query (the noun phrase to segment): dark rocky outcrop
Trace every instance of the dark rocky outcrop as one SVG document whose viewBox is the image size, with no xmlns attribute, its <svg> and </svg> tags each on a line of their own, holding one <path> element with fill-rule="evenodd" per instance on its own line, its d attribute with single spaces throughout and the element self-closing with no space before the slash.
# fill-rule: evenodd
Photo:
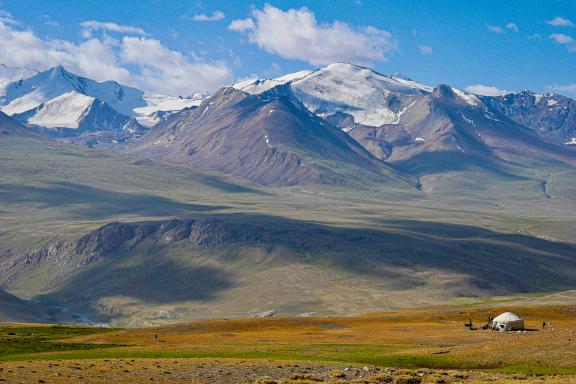
<svg viewBox="0 0 576 384">
<path fill-rule="evenodd" d="M 4 285 L 8 285 L 17 277 L 40 265 L 49 265 L 62 268 L 51 276 L 51 281 L 55 283 L 81 269 L 107 258 L 113 257 L 132 250 L 144 242 L 154 245 L 170 244 L 177 242 L 186 242 L 190 245 L 199 247 L 228 245 L 237 243 L 260 242 L 267 236 L 262 228 L 251 225 L 233 223 L 211 218 L 200 218 L 198 219 L 186 219 L 157 222 L 119 223 L 111 223 L 71 241 L 65 241 L 55 242 L 41 249 L 28 251 L 23 254 L 9 250 L 3 250 L 0 259 L 0 272 Z"/>
<path fill-rule="evenodd" d="M 501 96 L 491 97 L 482 97 L 483 102 L 488 106 L 494 110 L 505 115 L 512 120 L 529 128 L 537 134 L 547 140 L 559 144 L 564 144 L 571 143 L 573 138 L 576 138 L 576 100 L 563 96 L 552 93 L 548 93 L 541 95 L 533 93 L 529 91 L 523 91 L 518 93 L 512 93 Z"/>
</svg>

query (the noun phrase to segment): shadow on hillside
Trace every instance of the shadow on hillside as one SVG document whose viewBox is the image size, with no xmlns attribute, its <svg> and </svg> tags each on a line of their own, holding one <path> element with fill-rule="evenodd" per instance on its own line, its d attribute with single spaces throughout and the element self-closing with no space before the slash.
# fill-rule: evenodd
<svg viewBox="0 0 576 384">
<path fill-rule="evenodd" d="M 475 154 L 464 154 L 460 152 L 439 151 L 437 152 L 423 152 L 410 157 L 409 159 L 393 162 L 392 164 L 401 171 L 420 176 L 436 174 L 442 174 L 448 172 L 464 171 L 472 169 L 477 169 L 481 171 L 506 180 L 524 180 L 525 178 L 517 175 L 511 170 L 507 169 L 506 164 L 501 160 L 496 157 L 491 158 Z"/>
<path fill-rule="evenodd" d="M 544 292 L 576 288 L 576 244 L 552 241 L 524 235 L 501 233 L 474 226 L 415 220 L 381 220 L 383 229 L 349 228 L 333 227 L 321 224 L 276 217 L 232 214 L 215 215 L 223 220 L 232 220 L 255 224 L 267 233 L 265 242 L 273 248 L 281 247 L 290 251 L 285 256 L 285 260 L 295 260 L 302 262 L 316 263 L 380 279 L 387 279 L 399 289 L 410 289 L 422 283 L 414 274 L 399 275 L 397 266 L 407 271 L 427 271 L 434 269 L 468 276 L 471 283 L 480 289 L 501 293 Z"/>
<path fill-rule="evenodd" d="M 472 226 L 409 220 L 382 221 L 385 229 L 341 228 L 271 216 L 239 214 L 207 215 L 221 220 L 252 225 L 262 232 L 262 241 L 228 244 L 219 247 L 197 246 L 185 239 L 175 242 L 192 253 L 200 247 L 224 252 L 225 247 L 257 247 L 268 254 L 267 266 L 291 263 L 316 265 L 339 274 L 343 271 L 386 283 L 386 289 L 402 291 L 426 286 L 429 282 L 422 280 L 418 273 L 434 270 L 465 278 L 464 283 L 448 283 L 442 288 L 454 296 L 493 295 L 567 290 L 576 288 L 576 245 L 545 240 L 523 235 L 500 233 Z M 162 250 L 163 246 L 150 240 L 143 247 L 129 252 L 143 252 L 149 256 L 142 258 L 133 258 L 134 254 L 117 255 L 108 262 L 82 270 L 50 297 L 76 297 L 84 292 L 95 298 L 103 296 L 130 296 L 152 304 L 175 302 L 183 300 L 210 301 L 219 293 L 238 285 L 232 275 L 215 267 L 202 267 L 183 265 L 166 257 Z M 245 264 L 248 268 L 254 261 L 247 256 Z"/>
<path fill-rule="evenodd" d="M 52 294 L 45 296 L 50 300 L 56 298 L 65 302 L 69 298 L 73 300 L 79 297 L 78 293 L 84 293 L 93 298 L 115 296 L 123 296 L 137 299 L 150 304 L 158 304 L 182 301 L 210 301 L 219 292 L 232 287 L 232 276 L 224 271 L 208 266 L 190 266 L 164 259 L 153 263 L 149 260 L 144 260 L 139 263 L 132 263 L 126 267 L 121 259 L 114 262 L 100 265 L 75 275 L 63 288 Z"/>
<path fill-rule="evenodd" d="M 207 186 L 218 190 L 225 193 L 248 193 L 260 195 L 269 195 L 271 194 L 265 191 L 252 188 L 238 184 L 234 184 L 223 179 L 218 177 L 212 176 L 201 176 L 196 178 L 203 184 Z"/>
<path fill-rule="evenodd" d="M 0 184 L 0 201 L 6 204 L 37 204 L 43 207 L 66 207 L 72 210 L 69 214 L 88 219 L 100 219 L 124 213 L 147 215 L 189 214 L 193 212 L 199 212 L 227 208 L 223 206 L 209 206 L 197 204 L 182 203 L 165 197 L 144 194 L 115 192 L 94 187 L 67 182 L 53 182 L 40 186 L 5 184 Z"/>
</svg>

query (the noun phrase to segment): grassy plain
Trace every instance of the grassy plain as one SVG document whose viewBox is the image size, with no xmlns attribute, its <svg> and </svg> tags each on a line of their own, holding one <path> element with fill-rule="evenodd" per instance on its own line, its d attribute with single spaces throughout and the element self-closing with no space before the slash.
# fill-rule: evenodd
<svg viewBox="0 0 576 384">
<path fill-rule="evenodd" d="M 39 382 L 70 383 L 80 379 L 94 383 L 125 382 L 264 383 L 267 376 L 270 382 L 301 383 L 320 382 L 393 383 L 484 382 L 570 382 L 576 379 L 576 305 L 550 306 L 498 307 L 490 306 L 458 306 L 396 311 L 354 317 L 238 319 L 202 321 L 157 328 L 131 329 L 74 328 L 49 326 L 39 327 L 16 325 L 2 328 L 0 342 L 0 377 L 9 382 Z M 468 331 L 462 325 L 470 319 L 477 325 L 485 324 L 487 317 L 506 310 L 514 311 L 525 318 L 527 328 L 533 329 L 525 333 L 499 333 L 486 330 Z M 10 337 L 17 339 L 36 339 L 28 345 L 21 343 L 21 351 L 6 349 Z M 541 325 L 544 320 L 553 325 L 544 330 Z"/>
</svg>

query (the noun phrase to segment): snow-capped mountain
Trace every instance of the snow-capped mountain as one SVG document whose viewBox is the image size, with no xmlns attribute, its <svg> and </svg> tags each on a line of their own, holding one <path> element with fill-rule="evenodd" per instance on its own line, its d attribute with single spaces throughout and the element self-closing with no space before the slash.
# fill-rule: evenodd
<svg viewBox="0 0 576 384">
<path fill-rule="evenodd" d="M 515 159 L 521 162 L 536 157 L 545 162 L 560 162 L 572 165 L 576 162 L 576 153 L 570 149 L 553 144 L 576 144 L 573 100 L 552 94 L 524 96 L 483 97 L 444 84 L 434 88 L 416 82 L 399 74 L 385 76 L 366 68 L 349 64 L 337 63 L 315 71 L 305 71 L 270 80 L 245 81 L 235 84 L 235 88 L 264 98 L 282 95 L 303 104 L 307 109 L 348 133 L 374 156 L 391 164 L 408 173 L 421 176 L 452 170 L 474 168 L 500 175 L 507 174 L 510 160 Z"/>
<path fill-rule="evenodd" d="M 501 96 L 491 97 L 482 97 L 483 102 L 493 109 L 505 115 L 512 120 L 531 129 L 540 136 L 548 140 L 559 144 L 576 145 L 576 100 L 563 96 L 552 93 L 538 94 L 526 90 L 518 93 L 512 93 Z"/>
<path fill-rule="evenodd" d="M 132 116 L 134 108 L 145 106 L 144 92 L 135 88 L 124 86 L 114 81 L 98 82 L 70 73 L 61 66 L 57 66 L 28 78 L 10 84 L 6 87 L 4 96 L 0 98 L 0 103 L 2 111 L 9 114 L 21 113 L 34 108 L 51 99 L 69 92 L 75 92 L 96 98 L 108 104 L 117 111 L 126 115 Z"/>
<path fill-rule="evenodd" d="M 205 94 L 195 94 L 185 98 L 180 97 L 156 94 L 145 94 L 144 99 L 146 103 L 146 106 L 140 107 L 134 109 L 135 116 L 139 123 L 146 127 L 151 127 L 174 113 L 190 108 L 197 107 L 207 95 Z"/>
<path fill-rule="evenodd" d="M 447 85 L 439 85 L 431 93 L 416 101 L 405 114 L 401 115 L 400 124 L 385 124 L 379 127 L 371 127 L 356 125 L 347 132 L 377 157 L 387 161 L 406 172 L 423 176 L 446 172 L 453 170 L 478 169 L 500 176 L 511 174 L 510 165 L 525 163 L 537 157 L 542 162 L 561 163 L 576 165 L 576 152 L 564 147 L 545 141 L 530 129 L 508 118 L 503 114 L 486 106 L 479 97 L 462 91 Z"/>
<path fill-rule="evenodd" d="M 21 67 L 10 67 L 0 63 L 0 97 L 2 97 L 7 85 L 13 82 L 33 76 L 39 73 L 37 71 L 29 68 Z"/>
<path fill-rule="evenodd" d="M 284 96 L 265 93 L 258 95 L 249 95 L 231 87 L 221 89 L 195 109 L 180 113 L 157 126 L 136 143 L 132 153 L 196 165 L 230 173 L 267 185 L 289 185 L 307 183 L 343 184 L 361 180 L 402 185 L 406 188 L 409 178 L 403 178 L 383 162 L 375 158 L 343 131 L 310 112 L 297 101 Z"/>
<path fill-rule="evenodd" d="M 138 89 L 122 85 L 114 81 L 99 82 L 74 74 L 59 66 L 40 72 L 23 68 L 15 68 L 0 66 L 0 102 L 0 110 L 40 129 L 45 128 L 42 133 L 74 135 L 90 131 L 121 131 L 124 124 L 132 118 L 137 119 L 129 123 L 132 130 L 139 132 L 145 127 L 149 128 L 176 112 L 195 107 L 208 95 L 194 94 L 188 97 L 181 97 L 146 93 Z"/>
<path fill-rule="evenodd" d="M 329 119 L 333 115 L 353 118 L 348 120 L 350 124 L 360 124 L 368 126 L 380 126 L 384 124 L 397 124 L 400 117 L 413 102 L 422 95 L 432 91 L 431 87 L 420 84 L 401 76 L 386 76 L 364 67 L 343 63 L 335 63 L 315 71 L 303 71 L 271 80 L 256 80 L 251 83 L 243 82 L 235 84 L 234 87 L 250 94 L 260 94 L 273 88 L 282 86 L 284 92 L 295 98 L 313 113 Z"/>
<path fill-rule="evenodd" d="M 294 73 L 288 74 L 278 78 L 272 79 L 259 79 L 255 78 L 243 80 L 234 84 L 233 87 L 240 90 L 250 94 L 259 94 L 263 92 L 267 91 L 279 85 L 285 84 L 292 81 L 299 80 L 309 75 L 315 71 L 309 70 L 303 70 Z"/>
<path fill-rule="evenodd" d="M 145 129 L 137 123 L 134 118 L 119 113 L 106 103 L 93 97 L 73 91 L 71 91 L 47 101 L 32 109 L 23 113 L 13 115 L 14 118 L 31 126 L 43 133 L 47 133 L 51 135 L 74 136 L 87 132 L 96 132 L 103 131 L 120 132 L 129 128 L 137 132 L 141 132 Z"/>
<path fill-rule="evenodd" d="M 265 103 L 275 100 L 286 100 L 349 134 L 376 158 L 394 163 L 406 170 L 412 169 L 418 156 L 431 159 L 441 152 L 440 160 L 428 161 L 431 166 L 445 162 L 446 156 L 463 164 L 468 162 L 489 164 L 495 152 L 509 153 L 500 146 L 504 142 L 533 154 L 543 150 L 548 158 L 557 158 L 553 149 L 543 145 L 539 137 L 557 144 L 576 144 L 576 100 L 552 94 L 538 95 L 527 92 L 495 97 L 478 96 L 447 85 L 442 85 L 435 88 L 421 84 L 399 74 L 383 75 L 364 67 L 343 63 L 337 63 L 312 71 L 306 70 L 267 80 L 247 80 L 232 85 L 243 94 L 255 95 L 259 101 Z M 110 81 L 101 83 L 72 74 L 61 67 L 56 67 L 21 80 L 8 84 L 0 101 L 1 109 L 34 127 L 39 133 L 59 136 L 76 137 L 85 133 L 107 132 L 105 143 L 118 141 L 115 132 L 123 132 L 122 142 L 130 132 L 137 133 L 129 139 L 138 138 L 145 128 L 189 118 L 188 111 L 204 106 L 204 113 L 212 113 L 217 106 L 202 103 L 207 95 L 193 95 L 186 98 L 151 94 Z M 234 115 L 237 126 L 245 125 L 245 121 Z M 236 110 L 245 110 L 243 104 L 238 104 Z M 216 145 L 207 141 L 203 144 L 209 147 Z M 557 155 L 563 158 L 572 155 L 564 153 Z M 234 132 L 228 126 L 226 132 Z"/>
</svg>

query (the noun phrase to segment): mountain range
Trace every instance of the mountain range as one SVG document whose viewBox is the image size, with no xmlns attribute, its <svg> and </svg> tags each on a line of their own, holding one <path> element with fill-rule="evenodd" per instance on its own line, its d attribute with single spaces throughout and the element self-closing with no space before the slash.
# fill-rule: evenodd
<svg viewBox="0 0 576 384">
<path fill-rule="evenodd" d="M 137 136 L 169 114 L 198 104 L 202 95 L 194 95 L 186 98 L 146 93 L 135 88 L 122 85 L 114 81 L 99 82 L 73 74 L 59 65 L 43 72 L 39 72 L 26 69 L 3 66 L 0 72 L 0 110 L 23 122 L 35 127 L 40 134 L 44 133 L 52 138 L 76 136 L 96 132 L 117 132 L 124 137 L 127 133 Z"/>
<path fill-rule="evenodd" d="M 231 87 L 263 100 L 284 98 L 322 119 L 321 124 L 330 124 L 346 132 L 375 157 L 388 162 L 409 173 L 415 171 L 411 160 L 417 156 L 426 158 L 430 169 L 435 169 L 436 157 L 441 164 L 450 157 L 463 158 L 465 163 L 483 164 L 487 167 L 497 167 L 496 163 L 507 156 L 502 151 L 523 149 L 528 152 L 545 152 L 544 145 L 530 140 L 535 135 L 550 143 L 569 146 L 576 142 L 576 100 L 549 93 L 541 95 L 526 91 L 499 96 L 477 96 L 443 84 L 435 88 L 420 84 L 400 74 L 386 76 L 363 67 L 342 63 L 337 63 L 314 71 L 302 71 L 269 80 L 245 80 Z M 0 75 L 0 110 L 36 129 L 38 133 L 54 138 L 92 134 L 92 139 L 79 142 L 98 144 L 99 140 L 94 141 L 94 132 L 106 132 L 104 143 L 138 138 L 157 123 L 160 128 L 171 114 L 196 108 L 203 102 L 211 103 L 207 95 L 194 95 L 188 98 L 146 94 L 142 91 L 110 81 L 100 83 L 71 73 L 59 66 L 44 72 L 3 66 Z M 495 151 L 491 144 L 504 140 L 515 141 Z M 545 156 L 554 158 L 559 155 L 554 150 Z M 153 130 L 150 137 L 159 136 L 159 130 Z M 231 167 L 215 164 L 217 170 Z"/>
<path fill-rule="evenodd" d="M 344 132 L 310 112 L 299 103 L 287 97 L 265 94 L 253 96 L 231 87 L 222 89 L 207 99 L 196 109 L 179 114 L 158 125 L 135 144 L 131 152 L 142 156 L 155 157 L 207 167 L 246 178 L 267 185 L 289 185 L 314 182 L 321 182 L 341 185 L 360 178 L 362 174 L 371 174 L 382 182 L 399 182 L 403 177 L 386 164 L 370 155 L 365 149 Z"/>
<path fill-rule="evenodd" d="M 404 178 L 424 178 L 451 170 L 479 169 L 502 177 L 517 177 L 532 166 L 523 166 L 535 158 L 543 162 L 559 162 L 573 168 L 576 160 L 576 153 L 571 145 L 574 125 L 571 120 L 576 108 L 567 97 L 547 95 L 541 96 L 540 102 L 522 107 L 526 116 L 503 107 L 505 98 L 476 96 L 447 85 L 429 87 L 399 75 L 385 76 L 363 67 L 339 63 L 314 71 L 304 71 L 271 80 L 245 81 L 223 89 L 203 101 L 197 109 L 178 114 L 157 126 L 136 143 L 130 152 L 145 156 L 153 156 L 215 169 L 266 184 L 295 184 L 311 180 L 336 183 L 357 179 L 361 174 L 379 169 Z M 547 124 L 547 129 L 537 129 L 534 124 Z M 509 99 L 523 96 L 510 94 Z"/>
<path fill-rule="evenodd" d="M 44 72 L 0 66 L 0 108 L 0 299 L 12 303 L 4 318 L 30 320 L 24 313 L 38 313 L 38 321 L 77 321 L 139 326 L 209 317 L 248 316 L 271 311 L 280 315 L 360 313 L 384 308 L 445 303 L 461 298 L 574 290 L 576 251 L 573 235 L 576 225 L 576 101 L 562 95 L 523 92 L 491 97 L 472 94 L 449 85 L 426 86 L 399 74 L 386 76 L 360 66 L 338 63 L 312 71 L 301 71 L 274 79 L 255 79 L 224 86 L 212 95 L 173 96 L 153 95 L 112 81 L 97 82 L 56 67 Z"/>
</svg>

